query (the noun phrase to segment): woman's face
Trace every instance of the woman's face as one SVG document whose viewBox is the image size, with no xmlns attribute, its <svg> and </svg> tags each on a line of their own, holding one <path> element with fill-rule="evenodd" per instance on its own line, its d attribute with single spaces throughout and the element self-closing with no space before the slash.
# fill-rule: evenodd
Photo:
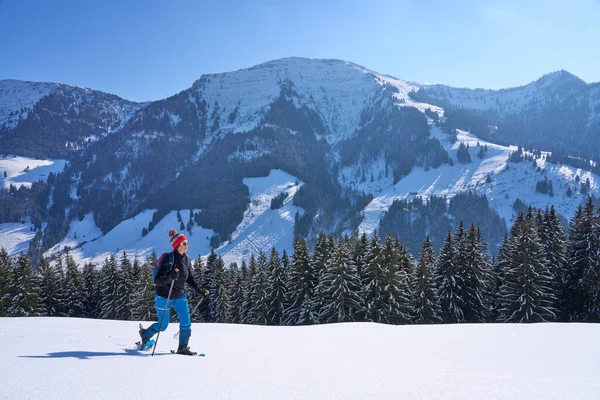
<svg viewBox="0 0 600 400">
<path fill-rule="evenodd" d="M 186 240 L 185 240 L 178 246 L 177 250 L 180 254 L 184 254 L 187 250 L 189 245 L 189 242 Z"/>
</svg>

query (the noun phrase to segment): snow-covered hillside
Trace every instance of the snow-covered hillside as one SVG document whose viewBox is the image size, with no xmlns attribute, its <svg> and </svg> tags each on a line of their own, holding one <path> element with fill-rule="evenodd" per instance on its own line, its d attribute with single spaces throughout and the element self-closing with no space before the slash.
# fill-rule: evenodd
<svg viewBox="0 0 600 400">
<path fill-rule="evenodd" d="M 160 336 L 155 356 L 131 349 L 138 339 L 138 322 L 59 318 L 0 318 L 2 351 L 0 399 L 113 399 L 182 398 L 282 400 L 287 399 L 435 399 L 456 400 L 475 399 L 498 400 L 597 400 L 600 395 L 600 346 L 597 340 L 600 334 L 600 324 L 505 324 L 394 326 L 369 323 L 352 323 L 297 327 L 276 327 L 221 324 L 193 324 L 190 346 L 205 357 L 172 356 L 168 351 L 178 345 L 173 335 L 180 328 L 174 323 Z"/>
<path fill-rule="evenodd" d="M 231 262 L 241 263 L 242 258 L 247 260 L 252 253 L 256 254 L 260 251 L 269 252 L 274 245 L 281 252 L 285 249 L 290 255 L 293 248 L 293 225 L 296 212 L 302 214 L 303 210 L 291 204 L 293 196 L 302 184 L 294 177 L 280 170 L 274 170 L 266 177 L 244 179 L 244 184 L 248 186 L 251 202 L 244 215 L 244 219 L 232 235 L 231 239 L 216 250 L 223 258 L 227 265 Z M 73 221 L 66 238 L 46 252 L 46 256 L 52 256 L 68 247 L 75 261 L 81 265 L 89 261 L 100 266 L 109 255 L 124 251 L 130 256 L 142 260 L 154 251 L 158 254 L 170 250 L 168 232 L 171 228 L 179 230 L 181 222 L 177 219 L 177 210 L 172 211 L 162 218 L 146 236 L 142 236 L 142 230 L 148 227 L 155 210 L 146 210 L 132 218 L 124 221 L 104 235 L 96 225 L 91 214 L 87 214 L 82 221 Z M 194 224 L 191 230 L 183 230 L 190 242 L 188 253 L 192 258 L 208 255 L 211 251 L 210 240 L 214 232 Z M 270 209 L 271 199 L 284 192 L 288 193 L 283 206 L 274 210 Z M 180 210 L 183 223 L 187 226 L 190 210 Z M 194 214 L 201 210 L 191 210 Z M 31 240 L 33 235 L 26 240 Z"/>
<path fill-rule="evenodd" d="M 449 198 L 458 193 L 471 190 L 488 196 L 489 203 L 510 226 L 516 214 L 512 207 L 517 197 L 527 205 L 543 209 L 547 206 L 554 205 L 559 214 L 569 219 L 574 215 L 578 205 L 585 201 L 586 196 L 579 193 L 576 189 L 579 185 L 576 180 L 577 175 L 582 182 L 590 180 L 590 194 L 600 195 L 600 177 L 590 172 L 564 165 L 551 164 L 542 159 L 537 160 L 536 168 L 531 162 L 508 163 L 509 154 L 518 150 L 516 146 L 503 146 L 480 140 L 467 132 L 459 130 L 456 143 L 450 143 L 447 135 L 436 126 L 430 125 L 432 136 L 438 138 L 455 161 L 453 167 L 447 164 L 435 169 L 414 168 L 408 175 L 392 186 L 391 178 L 386 178 L 383 172 L 384 165 L 380 164 L 376 170 L 371 171 L 374 177 L 382 177 L 373 181 L 361 182 L 357 179 L 349 179 L 342 183 L 360 191 L 373 194 L 374 198 L 364 210 L 364 219 L 358 230 L 371 233 L 378 228 L 379 221 L 395 199 L 410 199 L 416 196 L 427 198 L 431 196 L 445 196 Z M 554 184 L 554 197 L 536 192 L 536 183 L 546 177 Z M 467 164 L 457 162 L 456 153 L 461 142 L 468 146 L 472 162 Z M 482 159 L 477 157 L 479 150 L 478 144 L 489 148 Z M 344 168 L 343 173 L 347 178 L 356 176 L 352 168 Z M 569 185 L 574 193 L 570 198 L 567 194 Z"/>
<path fill-rule="evenodd" d="M 451 103 L 457 107 L 476 110 L 499 109 L 503 115 L 520 112 L 526 105 L 533 104 L 539 106 L 549 102 L 564 99 L 586 87 L 586 82 L 565 71 L 559 71 L 545 75 L 536 81 L 520 87 L 496 90 L 457 88 L 441 85 L 430 85 L 424 86 L 428 95 Z"/>
<path fill-rule="evenodd" d="M 66 160 L 39 160 L 31 158 L 12 155 L 0 155 L 0 187 L 7 188 L 13 185 L 18 188 L 21 186 L 30 187 L 32 183 L 41 180 L 46 182 L 50 173 L 56 174 L 60 172 L 65 168 Z"/>
<path fill-rule="evenodd" d="M 0 80 L 0 129 L 10 129 L 15 127 L 21 119 L 25 119 L 35 103 L 55 89 L 58 84 L 38 82 L 30 82 L 15 80 Z"/>
</svg>

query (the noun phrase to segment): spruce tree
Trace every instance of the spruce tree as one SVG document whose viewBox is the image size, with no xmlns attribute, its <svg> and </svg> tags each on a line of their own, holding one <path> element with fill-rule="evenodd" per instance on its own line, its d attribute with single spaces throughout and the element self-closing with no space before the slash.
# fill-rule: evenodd
<svg viewBox="0 0 600 400">
<path fill-rule="evenodd" d="M 449 230 L 438 257 L 438 262 L 434 277 L 435 284 L 438 289 L 438 294 L 441 310 L 441 316 L 444 323 L 460 323 L 464 322 L 464 312 L 465 302 L 463 295 L 464 280 L 460 270 L 456 264 L 457 255 L 456 257 L 457 250 L 453 234 Z"/>
<path fill-rule="evenodd" d="M 131 308 L 135 285 L 133 267 L 125 251 L 122 251 L 118 271 L 118 278 L 119 276 L 117 291 L 118 300 L 117 309 L 117 318 L 123 320 L 131 320 Z"/>
<path fill-rule="evenodd" d="M 226 273 L 223 259 L 219 256 L 216 261 L 215 268 L 215 278 L 217 283 L 216 287 L 217 293 L 215 305 L 214 309 L 216 322 L 225 323 L 231 322 L 231 318 L 229 312 L 230 308 L 229 301 L 230 282 L 228 280 L 228 274 Z"/>
<path fill-rule="evenodd" d="M 234 275 L 233 273 L 232 291 L 230 301 L 232 323 L 241 324 L 246 323 L 246 318 L 244 306 L 247 285 L 246 282 L 248 275 L 248 269 L 245 260 L 242 260 L 241 265 L 238 270 L 237 266 L 233 269 Z"/>
<path fill-rule="evenodd" d="M 38 276 L 40 287 L 40 297 L 44 311 L 43 310 L 43 315 L 48 316 L 55 316 L 59 315 L 62 293 L 62 282 L 54 266 L 51 266 L 49 262 L 45 257 L 41 257 L 37 270 L 39 277 Z"/>
<path fill-rule="evenodd" d="M 465 307 L 464 310 L 465 322 L 473 323 L 484 322 L 488 319 L 491 313 L 492 303 L 490 288 L 490 283 L 492 276 L 491 263 L 486 253 L 487 245 L 481 239 L 480 231 L 476 228 L 474 224 L 471 224 L 465 238 L 463 277 L 465 283 L 464 290 Z"/>
<path fill-rule="evenodd" d="M 39 292 L 39 282 L 34 272 L 30 261 L 24 253 L 20 253 L 12 270 L 12 278 L 8 293 L 11 302 L 8 305 L 7 316 L 14 317 L 38 316 L 43 315 L 44 311 Z"/>
<path fill-rule="evenodd" d="M 395 238 L 394 243 L 394 248 L 398 255 L 400 285 L 399 292 L 403 297 L 399 303 L 401 307 L 400 319 L 397 323 L 403 324 L 412 322 L 415 318 L 415 311 L 414 307 L 416 295 L 416 274 L 415 267 L 416 263 L 414 257 L 408 250 L 405 244 Z"/>
<path fill-rule="evenodd" d="M 285 312 L 286 317 L 285 322 L 288 325 L 301 325 L 314 324 L 318 316 L 312 315 L 312 302 L 316 286 L 318 282 L 318 276 L 314 270 L 311 262 L 307 243 L 303 238 L 296 237 L 294 241 L 294 250 L 292 256 L 291 268 L 288 285 L 288 297 L 286 303 L 289 305 Z"/>
<path fill-rule="evenodd" d="M 201 257 L 199 255 L 194 261 L 192 267 L 192 274 L 196 283 L 201 288 L 205 289 L 210 290 L 209 284 L 206 278 L 206 266 Z M 197 322 L 203 322 L 208 321 L 209 311 L 208 302 L 208 298 L 205 298 L 195 312 L 194 315 L 191 315 L 192 321 Z"/>
<path fill-rule="evenodd" d="M 386 272 L 385 267 L 385 261 L 381 244 L 378 236 L 376 233 L 372 236 L 365 260 L 362 286 L 363 292 L 361 296 L 364 302 L 365 314 L 366 321 L 375 322 L 385 322 L 384 314 L 386 309 L 385 299 L 386 295 L 386 282 L 384 281 Z"/>
<path fill-rule="evenodd" d="M 318 317 L 321 315 L 321 310 L 325 301 L 325 296 L 323 288 L 323 285 L 320 284 L 323 280 L 326 269 L 331 256 L 331 245 L 326 235 L 322 231 L 318 236 L 312 263 L 312 268 L 317 277 L 317 281 L 312 299 L 311 312 L 316 318 L 315 322 L 319 323 Z"/>
<path fill-rule="evenodd" d="M 10 293 L 12 270 L 14 268 L 14 264 L 13 259 L 9 255 L 3 247 L 0 250 L 0 317 L 7 316 L 6 315 L 11 298 Z"/>
<path fill-rule="evenodd" d="M 596 320 L 597 306 L 594 301 L 597 296 L 593 294 L 599 290 L 596 286 L 598 282 L 598 267 L 597 263 L 598 253 L 598 218 L 595 214 L 592 199 L 588 198 L 585 207 L 579 206 L 576 214 L 571 221 L 571 225 L 569 233 L 568 258 L 569 267 L 566 272 L 565 299 L 565 305 L 566 311 L 571 321 L 592 322 Z"/>
<path fill-rule="evenodd" d="M 544 249 L 535 227 L 534 217 L 530 207 L 527 216 L 516 219 L 515 223 L 519 223 L 520 227 L 511 230 L 510 249 L 504 249 L 508 254 L 509 260 L 506 267 L 504 283 L 500 290 L 500 299 L 499 322 L 545 322 L 555 319 L 556 315 L 553 306 L 555 299 L 552 293 L 551 284 L 552 276 L 549 271 L 544 258 Z"/>
<path fill-rule="evenodd" d="M 117 319 L 118 315 L 118 306 L 119 302 L 118 291 L 118 285 L 119 279 L 118 275 L 117 262 L 114 255 L 112 253 L 108 258 L 107 257 L 101 270 L 100 286 L 101 296 L 99 318 L 104 319 Z"/>
<path fill-rule="evenodd" d="M 257 263 L 254 254 L 252 254 L 249 261 L 248 265 L 248 269 L 245 280 L 243 279 L 244 284 L 243 291 L 243 314 L 242 323 L 249 324 L 256 324 L 257 322 L 254 317 L 251 311 L 253 307 L 252 299 L 256 297 L 255 291 L 258 290 L 255 286 L 255 276 L 257 273 Z M 244 262 L 242 266 L 244 266 Z"/>
<path fill-rule="evenodd" d="M 84 286 L 82 274 L 70 253 L 65 253 L 65 259 L 66 267 L 63 293 L 64 293 L 64 303 L 65 314 L 70 317 L 84 317 L 84 304 L 83 306 L 84 299 Z"/>
<path fill-rule="evenodd" d="M 360 296 L 360 283 L 350 247 L 349 241 L 340 240 L 334 250 L 329 262 L 326 264 L 321 285 L 325 300 L 319 320 L 323 323 L 344 322 L 348 322 L 355 321 L 356 316 L 359 315 L 362 308 L 362 300 Z"/>
<path fill-rule="evenodd" d="M 207 258 L 203 276 L 201 286 L 209 290 L 209 297 L 203 301 L 207 303 L 206 310 L 206 314 L 202 316 L 203 322 L 218 322 L 217 318 L 218 314 L 217 307 L 217 303 L 220 292 L 221 276 L 221 272 L 218 265 L 218 257 L 213 248 Z"/>
<path fill-rule="evenodd" d="M 96 270 L 92 263 L 86 263 L 82 271 L 83 277 L 83 290 L 84 294 L 83 296 L 84 316 L 90 318 L 97 318 L 100 312 L 99 306 L 101 298 L 100 285 L 99 279 L 100 281 L 99 271 Z"/>
<path fill-rule="evenodd" d="M 428 235 L 422 247 L 419 257 L 416 274 L 415 319 L 415 323 L 420 324 L 427 324 L 441 322 L 441 310 L 433 277 L 434 270 L 437 264 L 437 260 L 433 246 Z"/>
<path fill-rule="evenodd" d="M 544 250 L 544 257 L 551 273 L 553 277 L 552 282 L 552 288 L 554 296 L 557 300 L 553 307 L 557 309 L 558 316 L 562 320 L 567 320 L 564 310 L 565 310 L 563 295 L 565 289 L 566 279 L 567 254 L 566 237 L 564 230 L 553 205 L 550 210 L 546 209 L 541 228 L 538 232 L 540 236 Z"/>
<path fill-rule="evenodd" d="M 253 289 L 250 295 L 250 306 L 248 316 L 248 322 L 254 324 L 265 325 L 268 323 L 269 297 L 267 292 L 268 274 L 269 262 L 266 253 L 261 250 L 256 261 L 256 266 L 252 281 Z"/>
<path fill-rule="evenodd" d="M 281 325 L 283 321 L 285 304 L 285 300 L 287 293 L 287 277 L 284 272 L 278 252 L 273 246 L 269 259 L 267 285 L 267 294 L 268 298 L 267 302 L 268 308 L 267 323 L 270 325 Z"/>
<path fill-rule="evenodd" d="M 157 314 L 154 300 L 155 298 L 155 285 L 152 276 L 153 269 L 156 264 L 156 255 L 154 252 L 140 267 L 139 277 L 134 286 L 134 292 L 133 297 L 134 301 L 131 308 L 132 320 L 155 321 L 157 318 Z"/>
</svg>

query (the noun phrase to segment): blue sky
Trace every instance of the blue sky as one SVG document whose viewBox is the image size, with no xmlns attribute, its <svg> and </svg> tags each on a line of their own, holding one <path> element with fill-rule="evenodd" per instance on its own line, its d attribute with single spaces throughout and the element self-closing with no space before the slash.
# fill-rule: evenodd
<svg viewBox="0 0 600 400">
<path fill-rule="evenodd" d="M 600 0 L 506 0 L 458 1 L 426 0 L 315 1 L 143 0 L 96 1 L 90 0 L 0 0 L 0 79 L 15 79 L 60 82 L 106 91 L 131 100 L 141 101 L 165 98 L 187 88 L 204 73 L 216 73 L 246 68 L 266 61 L 289 56 L 342 59 L 354 62 L 379 72 L 422 83 L 440 83 L 461 87 L 502 88 L 526 84 L 549 72 L 564 69 L 589 82 L 600 82 Z"/>
</svg>

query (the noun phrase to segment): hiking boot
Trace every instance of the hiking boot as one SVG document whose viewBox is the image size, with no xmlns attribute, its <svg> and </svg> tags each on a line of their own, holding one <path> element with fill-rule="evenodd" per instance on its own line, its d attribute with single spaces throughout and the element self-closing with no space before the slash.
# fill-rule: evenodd
<svg viewBox="0 0 600 400">
<path fill-rule="evenodd" d="M 142 346 L 146 346 L 148 341 L 151 339 L 145 336 L 147 335 L 145 334 L 147 330 L 143 328 L 141 324 L 139 326 L 139 333 L 141 340 L 141 344 Z"/>
<path fill-rule="evenodd" d="M 197 355 L 197 353 L 191 351 L 188 345 L 180 344 L 178 347 L 176 354 L 186 355 L 193 356 Z"/>
</svg>

